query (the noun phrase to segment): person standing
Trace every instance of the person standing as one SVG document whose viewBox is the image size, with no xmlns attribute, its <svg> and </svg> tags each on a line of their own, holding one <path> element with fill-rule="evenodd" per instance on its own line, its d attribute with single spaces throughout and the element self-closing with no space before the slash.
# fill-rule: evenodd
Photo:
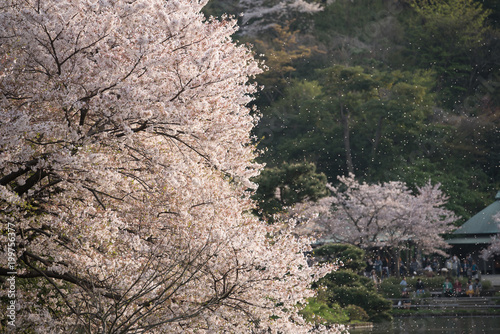
<svg viewBox="0 0 500 334">
<path fill-rule="evenodd" d="M 454 255 L 452 259 L 452 262 L 453 276 L 459 277 L 460 275 L 460 270 L 461 266 L 460 261 L 457 255 Z"/>
<path fill-rule="evenodd" d="M 405 264 L 400 257 L 400 276 L 405 276 L 407 273 L 407 268 Z"/>
<path fill-rule="evenodd" d="M 434 256 L 431 266 L 431 268 L 434 270 L 432 271 L 438 273 L 441 268 L 440 269 L 440 264 L 437 258 L 435 257 Z"/>
<path fill-rule="evenodd" d="M 467 259 L 468 266 L 470 267 L 472 266 L 473 258 L 471 254 L 468 254 Z"/>
<path fill-rule="evenodd" d="M 410 274 L 413 275 L 417 275 L 418 268 L 418 264 L 415 258 L 413 258 L 409 266 Z"/>
<path fill-rule="evenodd" d="M 478 267 L 475 261 L 473 259 L 471 267 L 472 277 L 477 279 L 478 277 Z"/>
<path fill-rule="evenodd" d="M 382 270 L 383 272 L 383 276 L 384 274 L 386 278 L 388 278 L 390 277 L 389 268 L 389 260 L 388 262 L 387 257 L 384 257 L 383 262 L 382 260 L 383 266 Z"/>
<path fill-rule="evenodd" d="M 454 259 L 453 257 L 451 260 L 451 276 L 456 276 L 457 268 L 457 263 Z"/>
<path fill-rule="evenodd" d="M 373 264 L 376 274 L 378 277 L 382 278 L 382 266 L 383 264 L 380 257 L 381 256 L 377 256 L 377 257 Z"/>
<path fill-rule="evenodd" d="M 462 273 L 463 277 L 469 277 L 469 267 L 468 262 L 466 258 L 465 257 L 462 261 Z"/>
</svg>

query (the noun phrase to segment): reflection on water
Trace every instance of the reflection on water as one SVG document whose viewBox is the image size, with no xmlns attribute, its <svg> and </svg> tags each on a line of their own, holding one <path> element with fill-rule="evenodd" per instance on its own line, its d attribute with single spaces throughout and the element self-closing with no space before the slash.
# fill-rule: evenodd
<svg viewBox="0 0 500 334">
<path fill-rule="evenodd" d="M 487 316 L 476 317 L 472 316 L 450 317 L 430 317 L 422 317 L 394 318 L 392 323 L 375 324 L 373 328 L 365 329 L 359 329 L 349 330 L 353 334 L 400 334 L 429 333 L 464 334 L 500 334 L 500 316 L 491 317 Z"/>
</svg>

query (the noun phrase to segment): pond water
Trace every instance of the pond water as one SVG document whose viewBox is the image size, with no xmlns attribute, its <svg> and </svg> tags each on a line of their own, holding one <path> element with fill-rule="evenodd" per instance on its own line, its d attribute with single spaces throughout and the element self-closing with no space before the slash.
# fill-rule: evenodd
<svg viewBox="0 0 500 334">
<path fill-rule="evenodd" d="M 457 334 L 500 334 L 500 316 L 478 316 L 444 317 L 436 317 L 431 316 L 427 317 L 399 317 L 394 319 L 392 323 L 389 322 L 380 324 L 375 324 L 373 328 L 359 329 L 353 329 L 348 332 L 354 334 L 398 334 L 434 333 Z"/>
</svg>

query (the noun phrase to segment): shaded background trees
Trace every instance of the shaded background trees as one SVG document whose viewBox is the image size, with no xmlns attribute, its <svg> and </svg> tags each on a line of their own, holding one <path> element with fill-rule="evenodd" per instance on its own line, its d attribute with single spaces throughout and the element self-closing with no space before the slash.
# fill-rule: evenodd
<svg viewBox="0 0 500 334">
<path fill-rule="evenodd" d="M 294 37 L 292 44 L 281 38 L 279 59 L 288 66 L 288 71 L 270 66 L 262 81 L 268 83 L 261 96 L 267 96 L 279 86 L 280 94 L 272 94 L 272 99 L 258 99 L 263 116 L 255 131 L 259 147 L 267 151 L 260 158 L 270 169 L 284 162 L 311 162 L 335 184 L 337 176 L 353 171 L 361 179 L 370 182 L 403 181 L 413 190 L 430 180 L 441 183 L 443 191 L 450 196 L 447 207 L 463 218 L 458 225 L 486 205 L 500 187 L 499 162 L 499 68 L 499 7 L 495 1 L 454 0 L 444 1 L 400 1 L 378 0 L 368 2 L 340 0 L 322 2 L 322 10 L 303 17 L 301 22 L 290 21 L 285 27 Z M 275 38 L 268 30 L 261 30 L 235 39 L 259 45 L 259 54 L 273 53 Z M 212 0 L 211 3 L 235 4 L 239 1 Z M 310 51 L 298 57 L 296 51 L 301 47 Z M 271 84 L 273 76 L 281 81 L 280 85 Z"/>
</svg>

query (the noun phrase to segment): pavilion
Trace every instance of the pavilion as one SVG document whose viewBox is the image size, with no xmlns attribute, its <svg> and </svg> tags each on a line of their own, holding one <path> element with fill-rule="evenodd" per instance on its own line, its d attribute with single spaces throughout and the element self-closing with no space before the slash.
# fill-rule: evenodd
<svg viewBox="0 0 500 334">
<path fill-rule="evenodd" d="M 464 258 L 470 253 L 478 264 L 482 273 L 500 274 L 500 256 L 496 256 L 485 261 L 479 257 L 480 252 L 485 248 L 487 248 L 491 242 L 493 237 L 500 233 L 499 222 L 492 217 L 500 213 L 500 190 L 495 197 L 495 201 L 491 204 L 472 217 L 459 228 L 453 232 L 447 241 L 452 247 L 452 254 L 457 254 L 460 258 Z"/>
</svg>

